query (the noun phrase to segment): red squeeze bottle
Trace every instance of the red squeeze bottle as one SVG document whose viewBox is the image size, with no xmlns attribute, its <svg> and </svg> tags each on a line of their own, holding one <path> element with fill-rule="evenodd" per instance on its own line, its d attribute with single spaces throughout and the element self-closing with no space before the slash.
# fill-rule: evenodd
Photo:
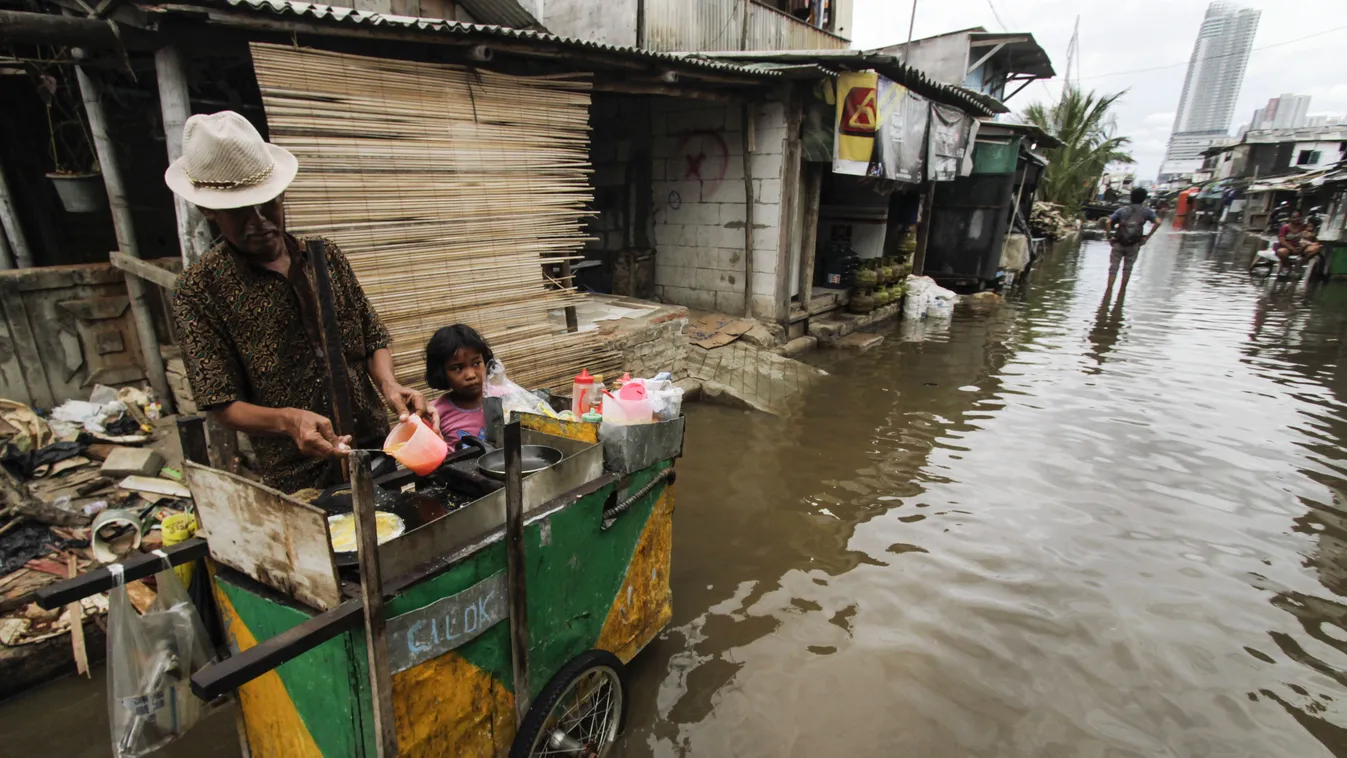
<svg viewBox="0 0 1347 758">
<path fill-rule="evenodd" d="M 593 405 L 593 397 L 594 377 L 588 373 L 587 369 L 583 368 L 581 373 L 574 378 L 572 388 L 572 413 L 578 418 L 588 411 Z"/>
</svg>

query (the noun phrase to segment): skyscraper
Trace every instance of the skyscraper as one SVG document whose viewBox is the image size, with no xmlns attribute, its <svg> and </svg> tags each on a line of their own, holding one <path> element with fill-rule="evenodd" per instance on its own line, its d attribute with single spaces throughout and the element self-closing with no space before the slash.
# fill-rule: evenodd
<svg viewBox="0 0 1347 758">
<path fill-rule="evenodd" d="M 1309 95 L 1284 94 L 1279 97 L 1270 99 L 1265 107 L 1256 110 L 1250 125 L 1250 130 L 1296 128 L 1307 125 L 1307 114 L 1311 99 Z"/>
<path fill-rule="evenodd" d="M 1202 164 L 1201 153 L 1213 140 L 1227 135 L 1261 12 L 1218 0 L 1209 5 L 1194 45 L 1166 155 L 1160 171 L 1160 180 L 1165 181 L 1198 170 Z"/>
</svg>

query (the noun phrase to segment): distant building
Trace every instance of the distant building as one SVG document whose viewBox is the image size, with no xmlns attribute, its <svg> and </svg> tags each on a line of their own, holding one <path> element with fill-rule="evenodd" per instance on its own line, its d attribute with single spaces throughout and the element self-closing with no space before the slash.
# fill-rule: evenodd
<svg viewBox="0 0 1347 758">
<path fill-rule="evenodd" d="M 1211 173 L 1214 179 L 1245 178 L 1251 179 L 1276 177 L 1323 169 L 1342 162 L 1347 156 L 1347 126 L 1341 125 L 1304 126 L 1293 129 L 1274 129 L 1250 131 L 1238 139 L 1219 139 L 1204 151 L 1205 163 L 1200 169 Z"/>
<path fill-rule="evenodd" d="M 1169 144 L 1159 177 L 1161 183 L 1202 169 L 1202 152 L 1216 139 L 1226 137 L 1261 13 L 1226 2 L 1214 2 L 1209 5 L 1193 48 Z"/>
<path fill-rule="evenodd" d="M 1030 33 L 992 33 L 981 27 L 974 27 L 876 49 L 872 52 L 898 55 L 905 64 L 916 68 L 935 81 L 962 86 L 1005 102 L 1034 81 L 1054 77 L 1055 73 L 1048 55 Z"/>
<path fill-rule="evenodd" d="M 1256 110 L 1250 124 L 1250 130 L 1287 129 L 1316 125 L 1306 120 L 1311 98 L 1307 95 L 1284 94 L 1279 97 L 1270 99 L 1265 107 Z"/>
</svg>

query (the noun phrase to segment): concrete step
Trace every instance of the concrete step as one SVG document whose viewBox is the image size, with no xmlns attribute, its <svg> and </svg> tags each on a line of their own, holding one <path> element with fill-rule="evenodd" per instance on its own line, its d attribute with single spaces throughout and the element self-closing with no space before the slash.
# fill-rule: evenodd
<svg viewBox="0 0 1347 758">
<path fill-rule="evenodd" d="M 857 352 L 865 352 L 881 344 L 884 340 L 884 336 L 876 334 L 864 332 L 854 332 L 836 341 L 835 347 L 843 349 L 854 350 Z"/>
<path fill-rule="evenodd" d="M 723 347 L 707 350 L 693 346 L 688 353 L 688 375 L 701 382 L 704 400 L 778 414 L 797 402 L 805 391 L 826 372 L 790 358 L 739 341 Z"/>
</svg>

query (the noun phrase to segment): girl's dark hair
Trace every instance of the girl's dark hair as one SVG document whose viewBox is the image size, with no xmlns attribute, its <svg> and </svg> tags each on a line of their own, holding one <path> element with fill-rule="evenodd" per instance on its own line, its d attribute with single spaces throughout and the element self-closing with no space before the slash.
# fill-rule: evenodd
<svg viewBox="0 0 1347 758">
<path fill-rule="evenodd" d="M 426 347 L 426 382 L 433 389 L 448 391 L 451 387 L 445 369 L 446 363 L 452 359 L 459 350 L 465 348 L 479 352 L 484 362 L 489 365 L 494 356 L 487 342 L 472 328 L 464 324 L 457 324 L 436 330 Z"/>
</svg>

